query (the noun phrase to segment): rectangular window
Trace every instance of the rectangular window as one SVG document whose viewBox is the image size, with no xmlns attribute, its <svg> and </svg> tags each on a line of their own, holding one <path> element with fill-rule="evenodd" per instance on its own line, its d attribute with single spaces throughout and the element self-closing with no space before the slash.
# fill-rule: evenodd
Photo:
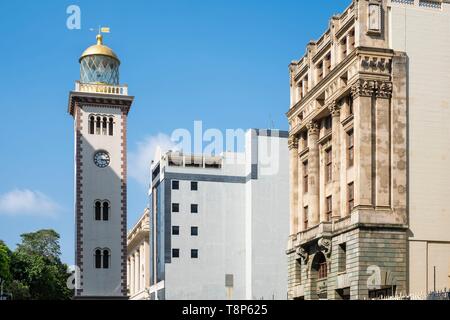
<svg viewBox="0 0 450 320">
<path fill-rule="evenodd" d="M 327 116 L 324 121 L 325 133 L 327 133 L 331 131 L 332 129 L 332 119 L 331 115 L 329 116 Z"/>
<path fill-rule="evenodd" d="M 354 165 L 354 137 L 353 130 L 352 130 L 347 133 L 348 146 L 347 149 L 348 167 L 350 167 Z"/>
<path fill-rule="evenodd" d="M 328 183 L 332 181 L 332 149 L 330 148 L 325 151 L 325 158 L 326 168 L 325 177 L 326 183 Z"/>
<path fill-rule="evenodd" d="M 306 131 L 302 133 L 302 135 L 304 143 L 304 148 L 307 148 L 308 146 L 308 138 L 307 133 Z"/>
<path fill-rule="evenodd" d="M 323 279 L 327 278 L 327 263 L 326 261 L 324 262 L 319 263 L 319 267 L 318 274 L 319 279 Z"/>
<path fill-rule="evenodd" d="M 179 181 L 175 180 L 173 180 L 172 183 L 172 190 L 179 190 Z"/>
<path fill-rule="evenodd" d="M 326 213 L 327 221 L 329 222 L 331 221 L 332 213 L 332 196 L 330 196 L 326 198 Z"/>
<path fill-rule="evenodd" d="M 349 184 L 348 185 L 348 211 L 350 214 L 354 207 L 354 184 L 353 182 Z"/>
<path fill-rule="evenodd" d="M 347 262 L 346 253 L 346 243 L 341 243 L 343 244 L 339 244 L 338 249 L 338 271 L 339 273 L 343 273 L 346 272 L 346 266 Z"/>
<path fill-rule="evenodd" d="M 304 161 L 306 162 L 303 162 L 303 192 L 306 193 L 308 192 L 308 161 Z"/>
<path fill-rule="evenodd" d="M 198 249 L 191 249 L 191 258 L 196 259 L 198 258 Z"/>
<path fill-rule="evenodd" d="M 308 229 L 308 217 L 309 213 L 308 210 L 308 206 L 305 206 L 304 209 L 304 230 Z"/>
<path fill-rule="evenodd" d="M 198 189 L 198 182 L 196 182 L 192 181 L 191 184 L 191 191 L 197 191 Z"/>
<path fill-rule="evenodd" d="M 191 213 L 198 213 L 198 204 L 191 204 Z"/>
<path fill-rule="evenodd" d="M 347 55 L 347 40 L 346 36 L 344 36 L 340 43 L 341 51 L 341 61 L 344 60 Z"/>
<path fill-rule="evenodd" d="M 348 98 L 349 110 L 349 115 L 353 115 L 353 99 L 350 95 Z"/>
<path fill-rule="evenodd" d="M 180 256 L 180 249 L 175 248 L 173 249 L 172 250 L 172 257 L 175 258 L 179 258 Z"/>
<path fill-rule="evenodd" d="M 179 204 L 177 203 L 172 203 L 172 212 L 179 212 Z"/>
<path fill-rule="evenodd" d="M 180 227 L 178 226 L 172 226 L 172 235 L 179 235 L 180 233 Z"/>
<path fill-rule="evenodd" d="M 192 226 L 191 229 L 191 236 L 198 236 L 198 227 L 196 226 Z"/>
</svg>

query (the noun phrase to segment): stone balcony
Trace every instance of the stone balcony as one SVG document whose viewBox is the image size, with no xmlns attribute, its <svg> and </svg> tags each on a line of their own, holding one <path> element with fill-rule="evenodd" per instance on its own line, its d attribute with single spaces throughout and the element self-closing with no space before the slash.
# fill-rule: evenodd
<svg viewBox="0 0 450 320">
<path fill-rule="evenodd" d="M 114 85 L 101 84 L 83 83 L 79 81 L 78 80 L 75 84 L 75 91 L 78 92 L 82 92 L 95 93 L 113 95 L 128 95 L 128 86 L 126 85 L 122 85 L 118 86 Z"/>
</svg>

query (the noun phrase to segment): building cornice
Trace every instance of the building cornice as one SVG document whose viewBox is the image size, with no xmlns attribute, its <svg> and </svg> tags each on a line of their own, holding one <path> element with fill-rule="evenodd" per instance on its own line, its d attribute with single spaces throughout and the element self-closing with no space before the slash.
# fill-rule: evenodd
<svg viewBox="0 0 450 320">
<path fill-rule="evenodd" d="M 127 115 L 134 99 L 134 96 L 108 94 L 85 92 L 71 91 L 69 95 L 68 108 L 69 114 L 74 115 L 75 103 L 93 104 L 95 105 L 113 107 L 120 108 L 124 110 Z"/>
</svg>

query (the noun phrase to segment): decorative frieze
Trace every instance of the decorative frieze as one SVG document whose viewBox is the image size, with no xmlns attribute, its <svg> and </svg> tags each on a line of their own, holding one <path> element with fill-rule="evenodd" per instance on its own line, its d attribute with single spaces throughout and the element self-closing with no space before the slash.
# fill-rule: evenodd
<svg viewBox="0 0 450 320">
<path fill-rule="evenodd" d="M 296 250 L 296 254 L 297 260 L 300 259 L 302 263 L 303 264 L 307 264 L 309 256 L 308 252 L 302 247 L 298 247 Z"/>
<path fill-rule="evenodd" d="M 368 72 L 373 73 L 388 74 L 390 73 L 392 60 L 391 59 L 386 57 L 372 56 L 363 55 L 360 59 L 360 64 L 362 73 L 363 72 Z"/>
<path fill-rule="evenodd" d="M 288 146 L 289 150 L 296 149 L 298 149 L 298 143 L 299 139 L 294 135 L 293 135 L 289 137 L 288 142 Z"/>
<path fill-rule="evenodd" d="M 326 238 L 323 238 L 319 239 L 317 244 L 318 246 L 319 251 L 321 251 L 325 256 L 330 257 L 331 253 L 331 247 L 332 249 L 331 243 L 331 239 Z"/>
<path fill-rule="evenodd" d="M 313 121 L 311 121 L 305 125 L 308 131 L 308 134 L 311 135 L 318 134 L 319 130 L 319 126 L 317 122 Z"/>
<path fill-rule="evenodd" d="M 377 83 L 376 94 L 377 98 L 390 98 L 392 95 L 392 83 L 387 81 L 381 81 Z"/>
<path fill-rule="evenodd" d="M 353 98 L 364 97 L 370 97 L 374 95 L 379 98 L 390 98 L 392 94 L 392 82 L 388 81 L 381 81 L 371 80 L 359 79 L 351 88 L 351 93 Z"/>
<path fill-rule="evenodd" d="M 334 117 L 339 117 L 340 115 L 340 107 L 336 101 L 333 101 L 327 106 L 329 111 L 333 118 Z"/>
<path fill-rule="evenodd" d="M 351 92 L 353 99 L 360 97 L 369 97 L 373 96 L 374 93 L 376 88 L 376 81 L 372 80 L 358 79 L 355 84 L 351 87 Z"/>
</svg>

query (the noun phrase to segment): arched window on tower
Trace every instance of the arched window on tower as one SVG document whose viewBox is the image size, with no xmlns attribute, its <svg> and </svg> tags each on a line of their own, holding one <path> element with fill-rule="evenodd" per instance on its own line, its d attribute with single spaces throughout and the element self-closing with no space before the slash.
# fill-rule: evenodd
<svg viewBox="0 0 450 320">
<path fill-rule="evenodd" d="M 100 201 L 96 201 L 95 204 L 95 220 L 100 221 L 101 219 L 101 203 Z"/>
<path fill-rule="evenodd" d="M 98 116 L 97 115 L 96 122 L 96 134 L 100 135 L 98 134 L 100 134 L 101 122 L 101 118 Z"/>
<path fill-rule="evenodd" d="M 109 202 L 105 201 L 103 203 L 103 219 L 104 221 L 108 221 L 109 219 L 109 213 L 110 209 Z"/>
<path fill-rule="evenodd" d="M 107 118 L 105 117 L 103 117 L 102 126 L 102 134 L 105 135 L 107 134 Z"/>
<path fill-rule="evenodd" d="M 89 119 L 89 134 L 94 134 L 95 124 L 95 118 L 94 116 L 90 116 Z"/>
<path fill-rule="evenodd" d="M 110 258 L 110 254 L 108 249 L 104 249 L 103 252 L 103 267 L 104 269 L 108 269 L 109 267 Z"/>
<path fill-rule="evenodd" d="M 96 249 L 95 252 L 94 256 L 95 264 L 95 268 L 98 269 L 102 268 L 102 253 L 100 249 Z"/>
<path fill-rule="evenodd" d="M 110 118 L 109 119 L 109 135 L 112 136 L 113 134 L 114 128 L 113 130 L 114 122 L 114 121 L 112 117 Z"/>
</svg>

